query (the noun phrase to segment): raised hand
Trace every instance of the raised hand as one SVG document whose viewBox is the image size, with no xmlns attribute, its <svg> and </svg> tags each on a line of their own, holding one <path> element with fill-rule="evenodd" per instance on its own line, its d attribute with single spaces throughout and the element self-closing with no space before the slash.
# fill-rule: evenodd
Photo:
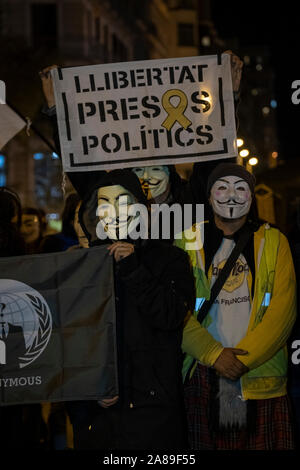
<svg viewBox="0 0 300 470">
<path fill-rule="evenodd" d="M 39 73 L 42 83 L 42 87 L 45 99 L 46 99 L 49 108 L 55 106 L 55 100 L 53 84 L 51 75 L 50 70 L 54 69 L 59 67 L 56 65 L 52 65 L 50 66 L 45 68 L 41 71 Z"/>
<path fill-rule="evenodd" d="M 239 91 L 242 74 L 243 62 L 241 59 L 230 50 L 227 50 L 223 53 L 229 54 L 231 57 L 231 64 L 232 82 L 233 92 L 238 92 Z"/>
<path fill-rule="evenodd" d="M 134 252 L 134 245 L 130 243 L 118 241 L 114 243 L 108 247 L 109 254 L 114 256 L 116 262 L 118 262 L 122 259 L 130 255 Z"/>
</svg>

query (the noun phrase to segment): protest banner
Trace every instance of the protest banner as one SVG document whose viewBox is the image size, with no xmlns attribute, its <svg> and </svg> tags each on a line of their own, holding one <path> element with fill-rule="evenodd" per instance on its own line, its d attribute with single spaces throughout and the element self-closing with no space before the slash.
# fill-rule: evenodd
<svg viewBox="0 0 300 470">
<path fill-rule="evenodd" d="M 88 249 L 78 249 L 70 252 L 0 258 L 1 275 L 0 288 L 0 405 L 78 400 L 95 400 L 118 395 L 115 338 L 115 310 L 112 261 L 108 254 L 106 247 L 95 247 Z"/>
<path fill-rule="evenodd" d="M 51 73 L 53 78 L 63 165 L 64 171 L 85 171 L 153 165 L 177 164 L 198 161 L 222 159 L 236 156 L 236 136 L 230 60 L 229 54 L 182 58 L 155 60 L 54 69 Z"/>
<path fill-rule="evenodd" d="M 11 139 L 26 126 L 26 121 L 24 120 L 8 105 L 0 102 L 0 150 L 5 146 L 10 139 Z"/>
</svg>

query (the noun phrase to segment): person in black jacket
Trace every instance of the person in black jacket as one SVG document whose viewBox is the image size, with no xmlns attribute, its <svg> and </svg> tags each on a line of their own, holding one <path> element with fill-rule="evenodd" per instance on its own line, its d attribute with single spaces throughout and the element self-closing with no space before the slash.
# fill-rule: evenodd
<svg viewBox="0 0 300 470">
<path fill-rule="evenodd" d="M 33 405 L 22 405 L 0 406 L 0 420 L 1 424 L 0 433 L 0 438 L 3 448 L 11 450 L 11 449 L 38 448 L 41 444 L 40 440 L 43 435 L 43 422 L 39 404 Z M 22 208 L 19 196 L 11 189 L 3 186 L 0 190 L 0 256 L 3 257 L 24 255 L 27 253 L 25 241 L 21 234 L 22 216 Z M 18 358 L 24 354 L 25 350 L 25 342 L 22 327 L 12 324 L 7 320 L 11 319 L 11 314 L 7 319 L 5 313 L 5 304 L 1 303 L 2 308 L 0 319 L 0 333 L 1 341 L 6 344 L 6 363 L 0 367 L 0 373 L 4 378 L 14 366 L 18 366 Z"/>
<path fill-rule="evenodd" d="M 11 189 L 3 186 L 0 190 L 0 256 L 3 257 L 25 255 L 25 243 L 20 233 L 21 221 L 21 203 L 17 194 Z M 4 447 L 9 449 L 16 448 L 22 448 L 22 442 L 24 434 L 23 417 L 23 407 L 19 405 L 12 406 L 0 406 L 0 423 L 1 421 L 0 436 L 1 442 Z M 2 334 L 2 324 L 1 325 L 1 341 L 6 342 L 6 337 L 8 332 Z M 1 376 L 7 367 L 4 363 L 0 369 Z M 7 358 L 7 350 L 5 345 L 4 349 L 2 344 L 2 353 L 5 349 L 6 360 L 1 362 L 6 362 Z M 1 312 L 5 308 L 5 304 L 1 304 Z M 4 316 L 1 316 L 1 323 L 4 322 Z"/>
<path fill-rule="evenodd" d="M 181 344 L 184 321 L 194 303 L 194 283 L 187 257 L 183 251 L 159 241 L 132 239 L 130 228 L 126 238 L 119 239 L 122 218 L 117 207 L 120 197 L 126 198 L 128 205 L 135 203 L 147 204 L 137 177 L 129 170 L 113 170 L 105 175 L 85 199 L 80 208 L 79 219 L 91 246 L 104 243 L 114 260 L 115 294 L 116 305 L 118 372 L 119 392 L 118 396 L 105 398 L 99 402 L 74 402 L 68 404 L 68 411 L 73 425 L 75 448 L 88 449 L 182 449 L 187 447 L 185 417 L 183 402 L 181 370 L 182 364 Z M 106 220 L 93 216 L 99 208 L 106 210 L 109 203 L 116 206 L 116 217 Z M 96 237 L 97 223 L 103 224 L 106 233 L 111 237 L 103 241 Z M 143 222 L 133 216 L 135 224 Z"/>
</svg>

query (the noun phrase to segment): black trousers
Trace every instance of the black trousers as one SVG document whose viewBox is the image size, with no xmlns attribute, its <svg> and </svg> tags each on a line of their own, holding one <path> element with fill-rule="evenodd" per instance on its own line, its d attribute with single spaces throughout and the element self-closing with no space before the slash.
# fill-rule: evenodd
<svg viewBox="0 0 300 470">
<path fill-rule="evenodd" d="M 74 449 L 79 450 L 106 450 L 111 449 L 134 450 L 145 450 L 149 449 L 162 450 L 187 449 L 187 430 L 184 411 L 183 407 L 161 406 L 135 407 L 131 408 L 115 405 L 106 409 L 93 402 L 89 403 L 83 402 L 74 402 L 66 404 L 73 428 L 74 440 Z"/>
</svg>

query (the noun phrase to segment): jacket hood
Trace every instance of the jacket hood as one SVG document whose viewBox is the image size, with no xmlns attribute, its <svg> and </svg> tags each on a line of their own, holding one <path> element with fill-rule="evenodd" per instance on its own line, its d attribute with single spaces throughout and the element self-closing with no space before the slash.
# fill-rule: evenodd
<svg viewBox="0 0 300 470">
<path fill-rule="evenodd" d="M 96 213 L 98 205 L 98 190 L 102 187 L 113 186 L 118 185 L 123 187 L 133 195 L 138 203 L 148 206 L 147 201 L 140 184 L 138 177 L 129 169 L 120 169 L 116 170 L 113 170 L 103 175 L 97 183 L 88 192 L 81 205 L 79 212 L 79 221 L 85 234 L 89 241 L 90 246 L 103 243 L 109 243 L 111 240 L 100 240 L 97 236 L 96 230 L 99 219 Z"/>
<path fill-rule="evenodd" d="M 174 202 L 178 202 L 176 201 L 181 198 L 180 197 L 182 192 L 182 186 L 186 183 L 180 176 L 177 172 L 176 169 L 175 165 L 168 165 L 168 167 L 170 174 L 169 178 L 171 189 L 172 199 L 173 197 Z"/>
</svg>

